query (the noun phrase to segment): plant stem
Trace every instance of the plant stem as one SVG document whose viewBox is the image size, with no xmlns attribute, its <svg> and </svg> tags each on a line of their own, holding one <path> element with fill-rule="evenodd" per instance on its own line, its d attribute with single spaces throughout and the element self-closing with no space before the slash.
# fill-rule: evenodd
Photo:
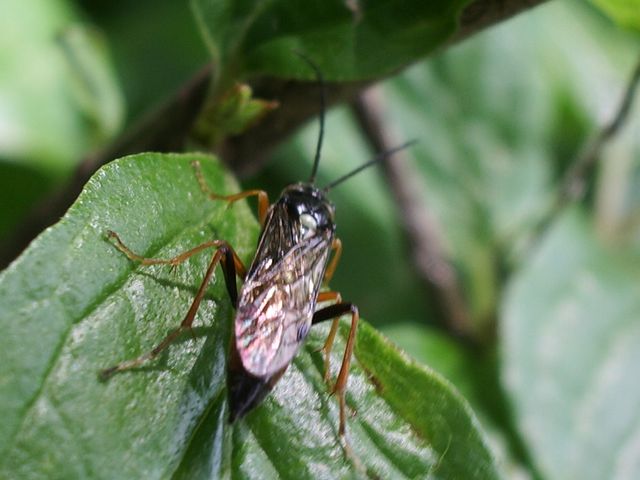
<svg viewBox="0 0 640 480">
<path fill-rule="evenodd" d="M 428 206 L 422 186 L 418 180 L 420 175 L 409 161 L 407 151 L 403 150 L 380 162 L 387 183 L 395 199 L 396 209 L 408 241 L 413 265 L 426 290 L 428 297 L 433 300 L 441 326 L 454 336 L 468 338 L 472 336 L 472 325 L 464 297 L 461 291 L 456 272 L 445 256 L 442 245 L 440 228 Z M 384 121 L 384 109 L 381 91 L 376 86 L 360 94 L 352 104 L 352 109 L 361 129 L 375 151 L 381 152 L 390 150 L 407 139 L 400 139 L 389 123 Z"/>
<path fill-rule="evenodd" d="M 640 83 L 640 55 L 630 77 L 618 108 L 612 119 L 589 138 L 568 168 L 561 182 L 557 196 L 549 212 L 536 228 L 530 244 L 535 244 L 558 216 L 570 205 L 581 200 L 585 196 L 588 179 L 593 176 L 598 161 L 604 148 L 624 127 L 633 103 L 636 92 Z"/>
</svg>

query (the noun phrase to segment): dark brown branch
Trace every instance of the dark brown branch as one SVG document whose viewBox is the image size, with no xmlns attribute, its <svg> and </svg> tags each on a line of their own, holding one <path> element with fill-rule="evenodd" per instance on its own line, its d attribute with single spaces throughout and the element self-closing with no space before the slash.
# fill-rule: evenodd
<svg viewBox="0 0 640 480">
<path fill-rule="evenodd" d="M 627 120 L 640 80 L 640 57 L 639 57 L 628 83 L 626 89 L 616 113 L 610 122 L 593 135 L 568 169 L 562 184 L 558 208 L 563 208 L 567 203 L 581 199 L 584 194 L 587 178 L 591 175 L 604 146 L 621 130 Z"/>
<path fill-rule="evenodd" d="M 397 209 L 410 249 L 411 256 L 416 272 L 423 282 L 429 298 L 433 300 L 440 323 L 449 332 L 460 337 L 471 337 L 472 327 L 467 307 L 458 282 L 456 271 L 447 260 L 442 247 L 440 229 L 429 209 L 421 184 L 417 180 L 420 176 L 408 160 L 406 151 L 402 151 L 382 161 L 381 166 L 386 180 L 395 200 Z M 374 86 L 358 96 L 351 105 L 361 129 L 376 152 L 387 151 L 407 140 L 396 135 L 389 123 L 385 122 L 381 94 Z"/>
<path fill-rule="evenodd" d="M 184 143 L 206 96 L 207 88 L 211 78 L 209 69 L 205 69 L 188 82 L 166 106 L 154 112 L 129 133 L 101 152 L 87 157 L 78 168 L 70 182 L 62 189 L 41 203 L 11 237 L 0 243 L 0 269 L 5 266 L 22 251 L 39 232 L 59 219 L 75 199 L 90 176 L 103 164 L 122 155 L 146 151 L 164 151 L 179 150 Z M 279 101 L 281 106 L 259 124 L 236 137 L 227 140 L 218 152 L 229 166 L 237 173 L 246 174 L 260 169 L 274 148 L 305 121 L 317 113 L 316 89 L 312 82 L 299 82 L 268 78 L 262 78 L 250 83 L 257 97 Z M 463 11 L 459 30 L 446 45 L 458 42 L 489 26 L 545 1 L 541 0 L 475 0 Z M 370 82 L 328 84 L 327 95 L 329 104 L 353 100 Z"/>
<path fill-rule="evenodd" d="M 548 0 L 476 0 L 468 5 L 463 12 L 460 21 L 460 27 L 454 36 L 450 40 L 449 44 L 453 44 L 465 39 L 486 28 L 498 23 L 506 20 L 525 10 L 532 8 Z"/>
<path fill-rule="evenodd" d="M 574 202 L 579 201 L 584 197 L 588 180 L 592 176 L 603 149 L 620 131 L 624 127 L 633 103 L 636 92 L 640 83 L 640 56 L 637 61 L 629 80 L 624 94 L 613 118 L 605 125 L 593 134 L 568 168 L 561 183 L 556 199 L 549 212 L 536 228 L 529 243 L 533 244 L 547 229 L 560 214 L 564 211 L 566 207 Z"/>
</svg>

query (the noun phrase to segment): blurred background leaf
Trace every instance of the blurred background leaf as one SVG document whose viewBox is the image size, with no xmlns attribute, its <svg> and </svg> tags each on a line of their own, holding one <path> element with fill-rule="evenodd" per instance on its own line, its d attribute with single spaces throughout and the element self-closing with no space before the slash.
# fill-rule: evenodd
<svg viewBox="0 0 640 480">
<path fill-rule="evenodd" d="M 640 1 L 636 0 L 591 0 L 591 2 L 607 14 L 619 24 L 624 27 L 634 30 L 636 33 L 640 33 Z"/>
<path fill-rule="evenodd" d="M 187 1 L 155 0 L 139 0 L 123 6 L 108 0 L 80 0 L 80 5 L 95 24 L 101 28 L 113 51 L 113 63 L 119 75 L 123 93 L 127 101 L 127 121 L 132 121 L 171 95 L 209 60 L 209 55 L 198 31 L 194 17 Z"/>
<path fill-rule="evenodd" d="M 45 196 L 64 179 L 87 152 L 101 144 L 119 129 L 123 114 L 123 103 L 104 42 L 99 33 L 82 25 L 77 9 L 71 2 L 60 0 L 35 0 L 27 3 L 13 0 L 2 0 L 0 22 L 0 203 L 4 207 L 0 212 L 0 237 L 6 235 L 37 200 Z"/>
<path fill-rule="evenodd" d="M 463 7 L 469 0 L 423 2 L 419 0 L 392 1 L 388 0 L 372 0 L 363 5 L 356 1 L 308 1 L 300 0 L 260 3 L 244 0 L 193 0 L 192 4 L 203 35 L 225 83 L 231 78 L 267 73 L 277 77 L 314 79 L 313 72 L 293 55 L 294 51 L 302 52 L 317 63 L 327 80 L 359 80 L 384 76 L 403 67 L 432 51 L 455 32 L 458 17 Z"/>
<path fill-rule="evenodd" d="M 536 463 L 545 478 L 619 479 L 639 477 L 640 473 L 638 450 L 640 398 L 640 389 L 634 380 L 640 356 L 638 345 L 640 341 L 640 255 L 614 244 L 603 241 L 582 209 L 574 209 L 563 216 L 524 268 L 515 276 L 504 302 L 502 333 L 504 356 L 504 382 L 512 398 L 518 426 L 531 449 Z"/>
</svg>

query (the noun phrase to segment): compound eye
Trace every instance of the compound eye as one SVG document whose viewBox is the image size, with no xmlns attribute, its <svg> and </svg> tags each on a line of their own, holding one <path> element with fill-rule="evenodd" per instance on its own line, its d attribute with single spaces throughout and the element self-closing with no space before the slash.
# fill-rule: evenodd
<svg viewBox="0 0 640 480">
<path fill-rule="evenodd" d="M 302 230 L 302 234 L 303 238 L 306 238 L 312 236 L 316 233 L 317 227 L 317 223 L 315 218 L 311 214 L 304 213 L 299 217 Z"/>
</svg>

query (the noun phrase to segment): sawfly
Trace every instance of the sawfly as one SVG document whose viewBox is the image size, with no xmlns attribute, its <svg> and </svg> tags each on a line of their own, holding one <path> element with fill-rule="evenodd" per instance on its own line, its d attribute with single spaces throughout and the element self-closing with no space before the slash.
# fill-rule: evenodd
<svg viewBox="0 0 640 480">
<path fill-rule="evenodd" d="M 194 299 L 179 328 L 171 332 L 152 350 L 134 359 L 123 362 L 100 372 L 101 378 L 106 379 L 117 372 L 134 368 L 154 358 L 167 347 L 184 331 L 190 329 L 216 267 L 220 263 L 230 300 L 236 311 L 228 365 L 228 379 L 229 421 L 234 422 L 259 404 L 282 376 L 306 338 L 312 326 L 327 320 L 333 320 L 330 331 L 323 347 L 325 367 L 324 378 L 328 381 L 330 352 L 338 329 L 340 316 L 351 315 L 351 325 L 340 370 L 332 390 L 339 400 L 339 436 L 345 436 L 345 393 L 359 315 L 358 308 L 350 302 L 343 302 L 338 292 L 321 290 L 330 280 L 337 266 L 342 249 L 340 240 L 336 237 L 335 207 L 326 195 L 331 189 L 364 169 L 408 146 L 411 142 L 382 153 L 370 161 L 323 187 L 316 187 L 315 179 L 319 164 L 324 131 L 325 101 L 324 84 L 318 67 L 306 58 L 301 57 L 314 69 L 320 89 L 320 130 L 311 175 L 308 181 L 288 185 L 274 204 L 270 205 L 266 191 L 251 190 L 231 195 L 219 195 L 210 190 L 197 163 L 193 164 L 200 189 L 211 199 L 232 203 L 248 197 L 258 197 L 258 216 L 261 227 L 257 250 L 250 266 L 247 270 L 230 244 L 223 240 L 212 240 L 169 259 L 145 258 L 131 251 L 115 232 L 109 231 L 108 236 L 117 248 L 131 260 L 144 265 L 166 264 L 174 267 L 196 254 L 208 249 L 214 250 L 206 272 Z M 237 291 L 236 276 L 243 281 L 241 289 Z M 317 310 L 317 304 L 326 302 L 335 302 Z"/>
</svg>

